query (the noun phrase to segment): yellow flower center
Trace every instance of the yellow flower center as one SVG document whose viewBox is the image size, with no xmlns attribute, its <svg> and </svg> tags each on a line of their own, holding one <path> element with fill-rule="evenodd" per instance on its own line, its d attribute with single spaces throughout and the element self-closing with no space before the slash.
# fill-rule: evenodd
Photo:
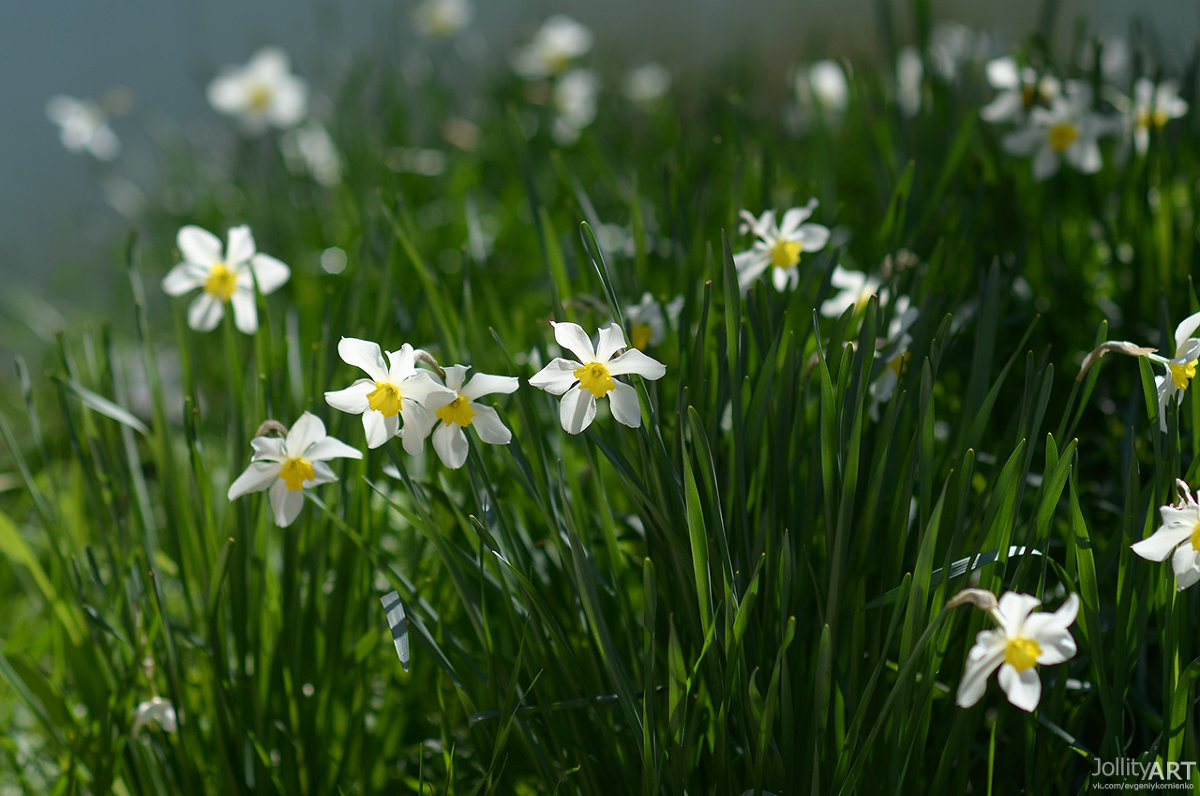
<svg viewBox="0 0 1200 796">
<path fill-rule="evenodd" d="M 393 417 L 401 411 L 402 397 L 399 387 L 389 382 L 376 381 L 376 389 L 367 394 L 369 409 L 379 411 L 386 417 Z"/>
<path fill-rule="evenodd" d="M 897 377 L 900 376 L 911 354 L 910 352 L 905 352 L 888 361 L 888 368 L 894 372 Z"/>
<path fill-rule="evenodd" d="M 460 394 L 455 400 L 436 410 L 436 417 L 447 424 L 455 423 L 463 427 L 470 425 L 476 413 L 470 406 L 470 400 Z"/>
<path fill-rule="evenodd" d="M 1018 672 L 1023 671 L 1033 666 L 1041 651 L 1040 646 L 1035 640 L 1024 637 L 1010 638 L 1005 645 L 1005 662 L 1012 665 Z"/>
<path fill-rule="evenodd" d="M 1194 523 L 1193 532 L 1190 538 L 1190 540 L 1194 550 L 1200 551 L 1200 518 Z"/>
<path fill-rule="evenodd" d="M 631 331 L 631 340 L 633 347 L 645 351 L 652 336 L 652 330 L 649 324 L 633 324 Z"/>
<path fill-rule="evenodd" d="M 773 244 L 770 249 L 771 265 L 780 268 L 789 268 L 797 265 L 803 246 L 798 242 L 780 239 Z"/>
<path fill-rule="evenodd" d="M 597 362 L 593 362 L 584 365 L 573 372 L 574 377 L 580 381 L 579 389 L 588 389 L 595 398 L 600 398 L 615 387 L 614 382 L 606 366 Z"/>
<path fill-rule="evenodd" d="M 1144 108 L 1137 111 L 1137 124 L 1140 128 L 1147 129 L 1161 129 L 1165 126 L 1169 119 L 1168 115 L 1165 109 L 1160 108 L 1150 109 Z"/>
<path fill-rule="evenodd" d="M 1174 363 L 1169 363 L 1169 367 L 1174 385 L 1181 390 L 1186 390 L 1189 385 L 1190 380 L 1196 376 L 1197 359 L 1192 361 L 1180 364 Z"/>
<path fill-rule="evenodd" d="M 1079 128 L 1075 125 L 1066 121 L 1060 121 L 1050 127 L 1048 133 L 1048 140 L 1051 146 L 1056 152 L 1061 153 L 1071 146 L 1079 137 Z"/>
<path fill-rule="evenodd" d="M 293 457 L 284 461 L 281 469 L 280 476 L 286 484 L 288 490 L 293 491 L 301 490 L 304 481 L 314 479 L 314 469 L 311 463 L 301 458 Z"/>
<path fill-rule="evenodd" d="M 235 291 L 236 285 L 236 274 L 223 263 L 218 261 L 212 267 L 204 287 L 205 291 L 224 302 L 228 302 Z"/>
<path fill-rule="evenodd" d="M 265 111 L 270 104 L 271 96 L 271 91 L 269 87 L 261 83 L 256 83 L 250 87 L 247 93 L 248 104 L 251 110 L 258 112 Z"/>
</svg>

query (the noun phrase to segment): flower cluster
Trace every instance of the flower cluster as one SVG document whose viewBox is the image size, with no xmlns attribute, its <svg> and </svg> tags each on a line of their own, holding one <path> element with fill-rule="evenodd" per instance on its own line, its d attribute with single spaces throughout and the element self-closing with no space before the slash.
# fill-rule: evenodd
<svg viewBox="0 0 1200 796">
<path fill-rule="evenodd" d="M 512 57 L 513 70 L 521 77 L 544 86 L 546 81 L 550 84 L 549 104 L 556 114 L 550 131 L 555 141 L 565 145 L 574 143 L 595 118 L 600 81 L 592 70 L 573 65 L 577 60 L 591 50 L 594 36 L 587 27 L 561 13 L 547 19 L 529 43 L 518 49 Z"/>
</svg>

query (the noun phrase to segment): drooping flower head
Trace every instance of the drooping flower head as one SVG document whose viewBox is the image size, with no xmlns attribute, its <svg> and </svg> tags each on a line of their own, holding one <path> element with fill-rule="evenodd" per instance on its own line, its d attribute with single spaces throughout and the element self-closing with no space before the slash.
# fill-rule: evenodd
<svg viewBox="0 0 1200 796">
<path fill-rule="evenodd" d="M 228 241 L 223 252 L 220 239 L 200 227 L 190 225 L 179 229 L 177 245 L 184 259 L 165 276 L 161 286 L 168 295 L 177 296 L 197 288 L 204 289 L 189 307 L 188 325 L 196 331 L 209 331 L 217 326 L 224 314 L 225 304 L 231 304 L 237 329 L 247 334 L 253 334 L 258 328 L 255 287 L 264 295 L 272 292 L 285 283 L 291 274 L 288 266 L 272 256 L 256 252 L 254 239 L 248 226 L 238 226 L 228 230 Z"/>
<path fill-rule="evenodd" d="M 452 468 L 459 468 L 464 464 L 468 451 L 468 443 L 465 433 L 466 428 L 473 426 L 481 441 L 491 444 L 508 444 L 511 440 L 511 431 L 505 426 L 494 408 L 477 402 L 479 398 L 496 393 L 511 394 L 519 388 L 519 379 L 512 377 L 476 373 L 467 381 L 468 366 L 452 365 L 445 368 L 444 385 L 456 394 L 455 399 L 436 410 L 435 415 L 439 423 L 432 433 L 432 445 L 444 464 Z"/>
<path fill-rule="evenodd" d="M 1182 590 L 1195 584 L 1200 578 L 1200 503 L 1183 480 L 1177 479 L 1178 500 L 1176 504 L 1159 507 L 1163 522 L 1153 535 L 1132 545 L 1131 549 L 1142 558 L 1153 561 L 1163 561 L 1171 554 L 1173 571 L 1177 584 L 1177 589 Z"/>
<path fill-rule="evenodd" d="M 565 15 L 554 15 L 547 19 L 535 35 L 531 42 L 518 50 L 513 56 L 513 67 L 518 74 L 528 79 L 544 79 L 564 72 L 573 61 L 589 51 L 593 42 L 592 32 L 586 27 Z"/>
<path fill-rule="evenodd" d="M 578 324 L 551 322 L 559 345 L 574 354 L 578 359 L 556 358 L 529 379 L 529 384 L 562 397 L 560 405 L 560 423 L 569 434 L 579 434 L 590 425 L 595 416 L 597 399 L 608 396 L 613 416 L 622 424 L 634 428 L 641 426 L 641 412 L 636 390 L 631 386 L 612 377 L 631 374 L 655 381 L 665 374 L 666 366 L 635 348 L 626 349 L 626 341 L 621 327 L 614 323 L 600 330 L 598 343 L 594 348 L 586 332 Z"/>
<path fill-rule="evenodd" d="M 228 66 L 208 85 L 207 96 L 211 105 L 219 112 L 237 117 L 246 133 L 260 134 L 270 127 L 285 129 L 298 124 L 306 116 L 308 90 L 305 82 L 290 72 L 290 63 L 286 52 L 278 47 L 267 47 L 260 50 L 243 66 Z"/>
<path fill-rule="evenodd" d="M 362 452 L 327 435 L 323 421 L 306 411 L 287 432 L 285 437 L 257 436 L 251 442 L 253 453 L 250 466 L 229 486 L 228 499 L 233 500 L 247 493 L 267 490 L 276 525 L 286 527 L 294 521 L 303 505 L 303 491 L 316 485 L 338 480 L 326 461 L 333 458 L 362 458 Z"/>
<path fill-rule="evenodd" d="M 971 599 L 963 599 L 963 593 L 951 600 L 947 607 L 969 601 L 986 610 L 998 624 L 998 629 L 980 631 L 968 654 L 965 670 L 957 692 L 956 703 L 965 709 L 976 704 L 985 692 L 987 678 L 999 668 L 998 680 L 1010 703 L 1023 710 L 1032 712 L 1040 701 L 1041 685 L 1036 666 L 1061 663 L 1073 657 L 1077 651 L 1076 644 L 1068 628 L 1077 615 L 1079 600 L 1073 592 L 1055 613 L 1033 612 L 1041 601 L 1030 595 L 1006 592 L 996 604 L 994 594 L 978 589 L 969 589 Z"/>
<path fill-rule="evenodd" d="M 799 282 L 798 265 L 803 253 L 818 251 L 826 245 L 830 236 L 829 229 L 819 224 L 805 223 L 819 204 L 815 197 L 802 207 L 794 207 L 785 212 L 781 223 L 776 225 L 775 210 L 767 210 L 757 218 L 745 209 L 740 212 L 742 232 L 751 231 L 757 238 L 751 249 L 734 255 L 734 263 L 738 271 L 739 288 L 744 294 L 758 276 L 770 267 L 772 271 L 772 283 L 776 290 L 794 290 Z"/>
<path fill-rule="evenodd" d="M 428 371 L 416 368 L 415 350 L 407 342 L 397 351 L 387 352 L 387 363 L 379 344 L 365 340 L 344 337 L 339 341 L 338 352 L 344 362 L 364 370 L 370 377 L 357 380 L 349 387 L 342 390 L 325 392 L 325 398 L 330 406 L 348 413 L 361 414 L 369 448 L 377 448 L 399 433 L 406 451 L 412 455 L 419 454 L 436 420 L 435 412 L 455 400 L 458 394 L 436 382 Z"/>
<path fill-rule="evenodd" d="M 1010 154 L 1021 156 L 1034 154 L 1032 170 L 1036 180 L 1045 180 L 1057 173 L 1063 160 L 1083 174 L 1095 174 L 1102 166 L 1098 137 L 1108 129 L 1106 123 L 1091 110 L 1092 90 L 1087 84 L 1077 81 L 1068 81 L 1064 95 L 1054 98 L 1048 108 L 1036 107 L 1031 110 L 1027 126 L 1004 137 L 1001 144 L 1003 149 Z"/>
</svg>

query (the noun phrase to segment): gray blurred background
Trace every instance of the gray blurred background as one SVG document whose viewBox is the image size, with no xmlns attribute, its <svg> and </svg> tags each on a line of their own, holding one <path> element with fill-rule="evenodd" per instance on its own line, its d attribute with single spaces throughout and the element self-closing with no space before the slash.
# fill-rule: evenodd
<svg viewBox="0 0 1200 796">
<path fill-rule="evenodd" d="M 292 55 L 293 69 L 319 91 L 335 87 L 352 59 L 366 52 L 392 52 L 418 44 L 409 21 L 413 3 L 402 0 L 207 0 L 200 2 L 61 0 L 0 0 L 0 94 L 4 99 L 0 156 L 0 278 L 6 286 L 27 285 L 52 302 L 81 279 L 101 285 L 112 272 L 114 245 L 130 226 L 105 200 L 130 187 L 111 176 L 130 173 L 143 181 L 158 168 L 147 130 L 168 129 L 195 140 L 227 141 L 231 125 L 207 106 L 203 88 L 223 65 L 243 63 L 261 45 L 280 44 Z M 602 3 L 519 0 L 477 0 L 472 44 L 494 63 L 505 64 L 506 53 L 551 13 L 565 12 L 593 28 L 597 38 L 593 58 L 611 54 L 630 64 L 659 59 L 681 74 L 739 52 L 748 54 L 780 81 L 797 62 L 841 55 L 868 58 L 880 42 L 879 7 L 890 7 L 902 40 L 907 38 L 910 3 L 893 0 L 852 0 L 836 3 L 807 0 L 612 0 Z M 1141 3 L 1114 0 L 1065 0 L 1059 10 L 1056 34 L 1068 37 L 1085 7 L 1091 34 L 1114 35 L 1127 31 L 1131 15 L 1138 14 L 1163 42 L 1165 56 L 1183 61 L 1194 45 L 1200 26 L 1198 3 L 1181 1 Z M 46 98 L 58 92 L 81 98 L 97 97 L 116 86 L 126 87 L 137 101 L 131 114 L 113 122 L 125 150 L 113 165 L 65 151 L 45 113 Z M 1026 0 L 1006 2 L 934 2 L 935 17 L 999 31 L 1001 41 L 1015 41 L 1037 27 L 1043 3 Z"/>
</svg>

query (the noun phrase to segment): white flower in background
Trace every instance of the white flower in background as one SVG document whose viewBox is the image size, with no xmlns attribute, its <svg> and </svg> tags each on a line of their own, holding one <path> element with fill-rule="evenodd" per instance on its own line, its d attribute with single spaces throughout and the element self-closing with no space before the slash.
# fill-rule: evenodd
<svg viewBox="0 0 1200 796">
<path fill-rule="evenodd" d="M 998 680 L 1010 703 L 1023 710 L 1032 712 L 1040 702 L 1041 686 L 1036 665 L 1051 665 L 1064 662 L 1074 656 L 1077 650 L 1076 644 L 1068 628 L 1075 620 L 1079 604 L 1078 596 L 1073 592 L 1055 613 L 1033 611 L 1041 602 L 1034 597 L 1009 591 L 1000 597 L 998 604 L 985 609 L 999 625 L 998 629 L 980 631 L 968 655 L 965 670 L 957 692 L 956 703 L 965 709 L 976 704 L 985 692 L 987 678 L 999 668 Z"/>
<path fill-rule="evenodd" d="M 545 21 L 530 43 L 518 50 L 513 56 L 513 67 L 518 74 L 528 79 L 544 79 L 564 72 L 570 63 L 590 50 L 593 42 L 593 35 L 587 27 L 564 15 L 554 15 Z"/>
<path fill-rule="evenodd" d="M 258 328 L 255 287 L 264 295 L 272 292 L 285 283 L 291 274 L 288 266 L 272 256 L 256 252 L 254 239 L 248 226 L 242 225 L 228 230 L 228 242 L 223 254 L 220 239 L 200 227 L 190 225 L 181 228 L 177 236 L 177 245 L 184 259 L 165 276 L 161 286 L 168 295 L 177 296 L 197 288 L 204 289 L 189 307 L 188 324 L 195 331 L 209 331 L 216 327 L 224 315 L 225 303 L 231 303 L 237 328 L 247 334 L 253 334 Z"/>
<path fill-rule="evenodd" d="M 490 444 L 508 444 L 511 440 L 511 431 L 503 424 L 494 408 L 475 402 L 478 398 L 495 393 L 510 394 L 519 388 L 519 378 L 476 373 L 467 382 L 466 375 L 469 368 L 463 365 L 453 365 L 445 368 L 444 386 L 456 393 L 455 399 L 435 411 L 435 415 L 440 422 L 432 434 L 432 444 L 440 459 L 448 467 L 457 469 L 464 464 L 468 453 L 468 443 L 465 433 L 466 427 L 474 427 L 481 441 Z"/>
<path fill-rule="evenodd" d="M 624 313 L 630 328 L 630 341 L 633 348 L 644 351 L 650 346 L 657 345 L 665 339 L 666 319 L 661 304 L 648 292 L 644 292 L 639 303 L 624 308 Z"/>
<path fill-rule="evenodd" d="M 362 458 L 362 452 L 328 435 L 323 422 L 313 414 L 305 411 L 284 437 L 258 436 L 251 441 L 253 452 L 250 466 L 230 485 L 227 495 L 230 501 L 248 493 L 267 490 L 276 525 L 285 528 L 294 521 L 303 506 L 304 489 L 337 480 L 331 468 L 324 462 L 333 458 Z"/>
<path fill-rule="evenodd" d="M 103 161 L 114 160 L 120 153 L 120 141 L 108 123 L 109 115 L 99 103 L 87 100 L 81 100 L 63 95 L 55 95 L 46 102 L 46 114 L 49 120 L 60 127 L 60 140 L 67 150 L 74 153 L 85 153 Z"/>
<path fill-rule="evenodd" d="M 739 213 L 743 221 L 740 227 L 741 232 L 753 232 L 757 239 L 751 249 L 734 255 L 740 291 L 745 293 L 756 278 L 768 268 L 772 267 L 772 283 L 776 290 L 795 290 L 799 281 L 798 264 L 803 252 L 820 251 L 829 240 L 830 230 L 820 224 L 805 223 L 819 204 L 814 197 L 803 207 L 794 207 L 785 212 L 780 224 L 776 224 L 774 210 L 766 210 L 758 219 L 745 209 Z"/>
<path fill-rule="evenodd" d="M 1025 127 L 1007 135 L 1002 139 L 1001 146 L 1007 153 L 1019 156 L 1034 154 L 1033 174 L 1036 180 L 1045 180 L 1057 173 L 1063 159 L 1080 173 L 1093 174 L 1100 170 L 1102 162 L 1097 138 L 1107 129 L 1105 122 L 1090 110 L 1092 102 L 1092 91 L 1088 85 L 1077 81 L 1069 81 L 1064 94 L 1054 99 L 1049 108 L 1035 107 L 1030 111 L 1028 123 Z"/>
<path fill-rule="evenodd" d="M 931 70 L 944 80 L 955 81 L 961 74 L 965 65 L 980 61 L 986 57 L 988 46 L 988 35 L 953 21 L 942 21 L 935 24 L 931 33 L 928 49 L 928 57 Z"/>
<path fill-rule="evenodd" d="M 330 406 L 348 413 L 361 414 L 369 448 L 378 448 L 397 434 L 401 435 L 404 449 L 413 456 L 419 454 L 436 420 L 434 413 L 459 397 L 455 392 L 437 383 L 428 371 L 416 368 L 415 350 L 406 342 L 399 351 L 387 352 L 387 364 L 379 344 L 365 340 L 342 337 L 337 349 L 342 360 L 365 371 L 370 378 L 358 379 L 349 387 L 342 390 L 325 392 L 325 399 Z"/>
<path fill-rule="evenodd" d="M 164 732 L 176 732 L 178 728 L 177 714 L 171 702 L 156 695 L 149 700 L 139 703 L 135 710 L 131 734 L 135 735 L 145 726 L 152 723 L 157 724 Z"/>
<path fill-rule="evenodd" d="M 286 52 L 277 47 L 267 47 L 258 51 L 245 66 L 227 66 L 207 87 L 207 99 L 218 112 L 238 117 L 244 129 L 251 134 L 263 133 L 268 127 L 289 128 L 300 122 L 306 116 L 308 90 L 305 81 L 290 73 L 290 63 Z"/>
<path fill-rule="evenodd" d="M 342 158 L 335 144 L 324 126 L 318 122 L 310 120 L 302 125 L 286 132 L 280 138 L 279 145 L 287 166 L 293 173 L 310 175 L 315 181 L 326 187 L 330 187 L 341 182 L 343 166 Z"/>
<path fill-rule="evenodd" d="M 869 386 L 868 391 L 872 401 L 869 413 L 873 420 L 878 420 L 878 406 L 890 399 L 909 358 L 912 339 L 909 330 L 918 318 L 919 310 L 911 305 L 907 296 L 898 296 L 893 307 L 894 315 L 889 324 L 885 343 L 881 347 L 879 353 L 886 366 Z"/>
<path fill-rule="evenodd" d="M 575 355 L 579 360 L 556 358 L 528 380 L 530 384 L 562 398 L 560 405 L 560 423 L 569 434 L 579 434 L 590 425 L 595 416 L 597 399 L 608 396 L 613 416 L 619 422 L 632 428 L 641 427 L 641 412 L 636 390 L 631 386 L 612 377 L 623 375 L 638 375 L 653 381 L 665 375 L 666 366 L 634 348 L 627 349 L 624 334 L 619 325 L 614 323 L 600 330 L 598 344 L 594 349 L 588 336 L 577 323 L 552 323 L 558 344 Z"/>
<path fill-rule="evenodd" d="M 583 129 L 590 125 L 596 115 L 596 98 L 599 87 L 599 80 L 591 70 L 576 68 L 565 73 L 555 84 L 552 95 L 552 103 L 557 115 L 552 130 L 552 135 L 557 143 L 565 145 L 575 142 Z"/>
<path fill-rule="evenodd" d="M 1173 357 L 1168 359 L 1156 354 L 1146 354 L 1148 359 L 1165 367 L 1167 372 L 1156 377 L 1156 381 L 1160 426 L 1163 431 L 1167 430 L 1166 419 L 1167 409 L 1171 404 L 1180 402 L 1191 381 L 1196 375 L 1197 364 L 1200 359 L 1200 339 L 1192 336 L 1200 326 L 1200 312 L 1190 316 L 1178 325 L 1175 331 L 1175 344 Z"/>
<path fill-rule="evenodd" d="M 1188 109 L 1188 104 L 1178 96 L 1178 85 L 1173 81 L 1165 81 L 1156 85 L 1149 79 L 1141 78 L 1134 84 L 1134 102 L 1133 106 L 1134 140 L 1137 151 L 1142 155 L 1148 150 L 1151 131 L 1160 132 L 1169 120 L 1179 118 L 1185 115 Z"/>
<path fill-rule="evenodd" d="M 827 116 L 837 117 L 844 113 L 848 103 L 848 85 L 845 71 L 838 61 L 828 59 L 815 62 L 808 67 L 797 70 L 794 80 L 794 89 L 801 105 L 808 108 L 818 105 Z"/>
<path fill-rule="evenodd" d="M 922 102 L 924 75 L 924 67 L 920 53 L 915 47 L 908 46 L 902 49 L 898 55 L 896 69 L 896 92 L 897 102 L 903 114 L 909 117 L 915 116 L 920 110 Z"/>
<path fill-rule="evenodd" d="M 474 7 L 466 0 L 427 0 L 418 5 L 414 11 L 414 21 L 419 31 L 424 35 L 437 38 L 447 38 L 461 31 L 470 21 L 474 13 Z"/>
<path fill-rule="evenodd" d="M 1172 567 L 1179 591 L 1195 584 L 1200 578 L 1200 504 L 1182 479 L 1176 479 L 1179 500 L 1177 504 L 1159 507 L 1163 524 L 1149 537 L 1130 546 L 1134 552 L 1144 559 L 1160 562 L 1172 554 Z"/>
<path fill-rule="evenodd" d="M 1040 75 L 1033 69 L 1028 67 L 1020 68 L 1012 56 L 1004 56 L 988 62 L 986 69 L 987 79 L 992 88 L 1000 92 L 991 102 L 980 110 L 980 115 L 985 121 L 996 123 L 1010 122 L 1021 123 L 1033 107 L 1047 105 L 1060 96 L 1060 82 L 1050 75 Z"/>
<path fill-rule="evenodd" d="M 1084 44 L 1081 54 L 1080 67 L 1088 73 L 1097 66 L 1096 57 L 1096 47 L 1100 47 L 1099 62 L 1100 76 L 1106 83 L 1127 84 L 1128 72 L 1132 62 L 1133 53 L 1125 38 L 1113 36 L 1098 40 L 1089 38 Z"/>
<path fill-rule="evenodd" d="M 820 314 L 826 317 L 837 317 L 852 307 L 856 313 L 865 307 L 870 298 L 879 291 L 881 284 L 880 280 L 865 273 L 842 268 L 840 265 L 835 265 L 830 281 L 832 287 L 840 292 L 821 303 Z"/>
<path fill-rule="evenodd" d="M 672 75 L 666 67 L 659 63 L 651 62 L 630 70 L 626 75 L 623 85 L 623 91 L 627 98 L 636 103 L 643 104 L 652 103 L 666 96 L 672 85 Z"/>
</svg>

